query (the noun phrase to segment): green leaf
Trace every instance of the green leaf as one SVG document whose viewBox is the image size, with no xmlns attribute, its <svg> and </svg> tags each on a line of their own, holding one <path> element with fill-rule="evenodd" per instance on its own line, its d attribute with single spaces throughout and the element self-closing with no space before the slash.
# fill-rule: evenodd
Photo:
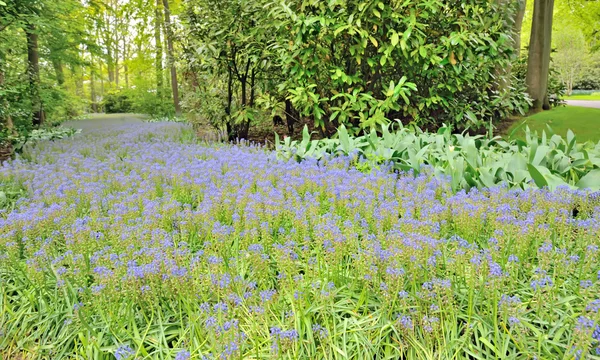
<svg viewBox="0 0 600 360">
<path fill-rule="evenodd" d="M 544 176 L 536 166 L 529 164 L 528 165 L 528 169 L 531 176 L 537 186 L 541 188 L 546 187 L 548 186 L 548 182 Z"/>
<path fill-rule="evenodd" d="M 350 151 L 350 141 L 348 133 L 346 127 L 342 124 L 338 130 L 339 137 L 340 143 L 342 150 L 347 155 Z"/>
<path fill-rule="evenodd" d="M 577 183 L 576 186 L 577 187 L 581 189 L 588 188 L 595 190 L 596 190 L 600 189 L 600 169 L 594 169 L 581 178 Z"/>
<path fill-rule="evenodd" d="M 392 34 L 390 39 L 391 41 L 392 46 L 394 46 L 394 47 L 398 44 L 399 40 L 399 36 L 398 33 L 394 31 Z"/>
</svg>

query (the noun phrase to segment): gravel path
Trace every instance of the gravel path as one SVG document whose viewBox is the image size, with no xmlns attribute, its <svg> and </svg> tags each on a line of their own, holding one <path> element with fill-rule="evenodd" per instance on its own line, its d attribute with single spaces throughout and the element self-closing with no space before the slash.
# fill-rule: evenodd
<svg viewBox="0 0 600 360">
<path fill-rule="evenodd" d="M 92 132 L 99 129 L 107 127 L 111 127 L 125 124 L 142 123 L 143 115 L 131 114 L 90 114 L 90 117 L 87 119 L 63 122 L 63 126 L 81 129 L 83 133 Z"/>
<path fill-rule="evenodd" d="M 600 101 L 596 100 L 566 100 L 567 105 L 583 107 L 596 108 L 600 109 Z"/>
</svg>

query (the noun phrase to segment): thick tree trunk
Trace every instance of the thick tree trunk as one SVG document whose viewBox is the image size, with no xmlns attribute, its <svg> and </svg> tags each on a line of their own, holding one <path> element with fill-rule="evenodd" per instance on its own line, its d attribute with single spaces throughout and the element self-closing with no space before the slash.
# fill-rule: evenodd
<svg viewBox="0 0 600 360">
<path fill-rule="evenodd" d="M 156 51 L 155 56 L 155 71 L 157 90 L 157 94 L 159 98 L 162 97 L 163 81 L 163 65 L 162 61 L 163 53 L 161 36 L 162 18 L 162 14 L 160 8 L 161 4 L 161 0 L 156 0 L 155 17 L 154 34 Z"/>
<path fill-rule="evenodd" d="M 32 123 L 35 127 L 40 125 L 46 120 L 40 95 L 40 80 L 39 63 L 38 40 L 38 34 L 37 36 L 35 25 L 29 23 L 26 28 L 27 45 L 28 53 L 28 73 L 30 92 L 32 107 Z"/>
<path fill-rule="evenodd" d="M 528 63 L 526 82 L 529 94 L 533 100 L 532 111 L 541 111 L 548 97 L 547 91 L 551 44 L 552 22 L 552 16 L 554 0 L 535 0 L 532 26 L 530 39 Z"/>
<path fill-rule="evenodd" d="M 178 84 L 176 66 L 175 68 L 174 53 L 173 38 L 174 36 L 171 24 L 170 15 L 170 10 L 168 0 L 163 0 L 164 11 L 165 21 L 166 37 L 167 45 L 167 54 L 168 64 L 170 68 L 171 80 L 171 85 L 172 89 L 174 106 L 176 115 L 181 115 L 181 109 L 179 101 Z"/>
</svg>

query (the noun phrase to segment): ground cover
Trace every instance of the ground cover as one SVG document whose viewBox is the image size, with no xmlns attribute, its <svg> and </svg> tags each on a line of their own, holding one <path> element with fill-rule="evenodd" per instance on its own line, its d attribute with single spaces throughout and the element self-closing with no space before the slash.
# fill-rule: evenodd
<svg viewBox="0 0 600 360">
<path fill-rule="evenodd" d="M 569 129 L 575 133 L 579 141 L 592 141 L 596 142 L 600 141 L 600 109 L 575 106 L 568 106 L 564 107 L 558 107 L 548 111 L 544 111 L 525 118 L 514 123 L 505 133 L 510 134 L 516 129 L 513 136 L 523 138 L 525 126 L 528 126 L 531 130 L 540 133 L 545 130 L 547 133 L 547 125 L 551 127 L 554 133 L 558 134 L 564 137 Z"/>
<path fill-rule="evenodd" d="M 20 158 L 0 168 L 0 180 L 25 188 L 27 195 L 0 216 L 0 330 L 0 354 L 7 358 L 22 356 L 54 358 L 117 359 L 149 358 L 204 359 L 278 358 L 315 359 L 547 358 L 598 358 L 600 335 L 600 260 L 600 194 L 579 190 L 509 190 L 503 187 L 454 193 L 446 177 L 431 177 L 426 170 L 417 177 L 396 175 L 383 170 L 364 174 L 342 157 L 320 164 L 312 160 L 283 162 L 261 148 L 196 144 L 190 129 L 179 123 L 150 123 L 102 130 L 28 148 Z"/>
</svg>

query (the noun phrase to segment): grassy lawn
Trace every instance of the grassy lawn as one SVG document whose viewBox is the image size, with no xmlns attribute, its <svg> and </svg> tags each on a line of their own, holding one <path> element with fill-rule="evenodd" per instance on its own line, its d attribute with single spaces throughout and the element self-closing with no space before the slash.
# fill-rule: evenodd
<svg viewBox="0 0 600 360">
<path fill-rule="evenodd" d="M 600 140 L 600 109 L 569 106 L 557 108 L 530 116 L 516 122 L 510 127 L 506 133 L 509 134 L 518 127 L 522 127 L 517 130 L 513 136 L 519 137 L 524 135 L 525 126 L 529 126 L 530 129 L 541 133 L 542 130 L 546 130 L 546 125 L 550 126 L 554 132 L 565 137 L 568 129 L 572 130 L 580 141 L 584 141 L 591 140 L 596 142 Z"/>
<path fill-rule="evenodd" d="M 565 99 L 568 100 L 593 100 L 600 101 L 600 93 L 594 93 L 592 94 L 586 94 L 576 95 L 566 96 Z"/>
</svg>

